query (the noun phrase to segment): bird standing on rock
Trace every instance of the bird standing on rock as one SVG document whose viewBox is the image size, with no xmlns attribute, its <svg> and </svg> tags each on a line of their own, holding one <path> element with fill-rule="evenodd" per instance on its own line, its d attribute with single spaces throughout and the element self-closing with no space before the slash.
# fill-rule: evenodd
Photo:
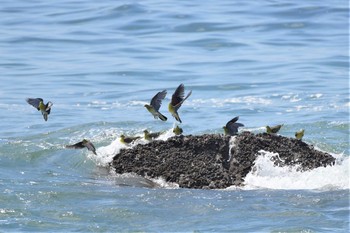
<svg viewBox="0 0 350 233">
<path fill-rule="evenodd" d="M 147 130 L 142 131 L 144 132 L 144 138 L 149 141 L 150 141 L 160 136 L 161 134 L 161 132 L 157 132 L 151 133 Z"/>
<path fill-rule="evenodd" d="M 186 99 L 191 95 L 192 91 L 192 90 L 188 93 L 186 97 L 184 99 L 184 88 L 185 90 L 184 84 L 180 84 L 177 88 L 172 96 L 171 102 L 169 103 L 168 108 L 169 111 L 175 119 L 181 123 L 183 123 L 182 122 L 177 111 L 179 111 L 178 110 Z"/>
<path fill-rule="evenodd" d="M 302 140 L 302 139 L 304 135 L 304 129 L 300 129 L 302 130 L 296 132 L 295 135 L 296 139 L 301 140 Z"/>
<path fill-rule="evenodd" d="M 81 149 L 85 147 L 90 151 L 92 151 L 96 156 L 96 150 L 94 146 L 89 140 L 83 139 L 82 141 L 72 145 L 66 145 L 66 148 L 79 149 Z"/>
<path fill-rule="evenodd" d="M 181 128 L 177 125 L 173 130 L 173 133 L 176 135 L 181 135 L 183 133 L 183 129 Z"/>
<path fill-rule="evenodd" d="M 134 137 L 126 137 L 125 135 L 121 135 L 120 138 L 120 142 L 124 144 L 129 144 L 141 138 L 141 137 L 138 136 Z"/>
<path fill-rule="evenodd" d="M 48 115 L 50 114 L 53 103 L 49 101 L 45 105 L 42 98 L 28 98 L 27 97 L 26 102 L 34 107 L 39 111 L 41 111 L 42 114 L 45 121 L 49 120 L 48 119 Z"/>
<path fill-rule="evenodd" d="M 237 134 L 238 133 L 238 129 L 239 127 L 243 127 L 245 126 L 241 123 L 238 123 L 239 116 L 236 117 L 227 122 L 226 126 L 223 126 L 224 132 L 225 135 L 229 135 L 232 136 Z"/>
<path fill-rule="evenodd" d="M 166 117 L 159 112 L 160 107 L 162 103 L 162 101 L 165 97 L 167 93 L 166 89 L 161 92 L 158 92 L 151 100 L 150 105 L 146 104 L 144 106 L 154 117 L 156 119 L 158 118 L 162 120 L 162 121 L 166 121 L 167 119 L 167 117 Z"/>
<path fill-rule="evenodd" d="M 266 132 L 269 134 L 276 134 L 278 131 L 279 133 L 279 131 L 283 125 L 283 124 L 281 125 L 272 126 L 270 127 L 271 126 L 266 126 Z"/>
</svg>

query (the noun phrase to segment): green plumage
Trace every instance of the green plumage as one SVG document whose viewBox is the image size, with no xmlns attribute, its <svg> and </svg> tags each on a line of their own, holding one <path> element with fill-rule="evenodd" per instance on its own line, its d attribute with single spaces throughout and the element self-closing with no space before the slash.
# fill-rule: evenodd
<svg viewBox="0 0 350 233">
<path fill-rule="evenodd" d="M 266 132 L 269 134 L 276 134 L 278 131 L 279 133 L 279 131 L 283 125 L 283 124 L 281 125 L 272 126 L 270 127 L 271 126 L 266 126 Z"/>
</svg>

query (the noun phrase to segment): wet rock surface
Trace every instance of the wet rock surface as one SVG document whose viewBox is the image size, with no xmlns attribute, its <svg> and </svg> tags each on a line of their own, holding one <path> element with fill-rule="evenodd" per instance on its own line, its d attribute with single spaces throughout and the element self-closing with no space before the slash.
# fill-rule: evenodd
<svg viewBox="0 0 350 233">
<path fill-rule="evenodd" d="M 261 150 L 277 153 L 271 159 L 276 166 L 297 166 L 301 171 L 334 164 L 335 160 L 332 156 L 326 153 L 316 150 L 310 145 L 298 140 L 277 135 L 261 134 L 255 134 L 248 132 L 244 132 L 231 139 L 231 137 L 214 134 L 208 134 L 197 136 L 192 135 L 172 137 L 165 141 L 158 140 L 145 144 L 140 144 L 130 149 L 123 149 L 113 159 L 111 165 L 117 173 L 135 173 L 145 177 L 156 178 L 161 177 L 168 182 L 176 182 L 180 187 L 187 188 L 202 188 L 219 189 L 226 188 L 233 185 L 239 186 L 243 184 L 244 178 L 251 170 Z M 234 140 L 233 146 L 230 149 L 230 140 Z"/>
</svg>

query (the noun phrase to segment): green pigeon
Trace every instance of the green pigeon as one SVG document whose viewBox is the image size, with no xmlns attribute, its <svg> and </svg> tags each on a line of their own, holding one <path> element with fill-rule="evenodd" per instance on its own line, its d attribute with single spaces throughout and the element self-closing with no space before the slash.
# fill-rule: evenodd
<svg viewBox="0 0 350 233">
<path fill-rule="evenodd" d="M 272 126 L 270 127 L 271 126 L 266 126 L 266 132 L 269 134 L 276 134 L 278 131 L 279 133 L 279 131 L 283 125 L 283 124 L 281 125 Z"/>
<path fill-rule="evenodd" d="M 94 146 L 89 140 L 83 139 L 82 141 L 72 145 L 66 145 L 66 148 L 79 149 L 85 148 L 85 147 L 90 151 L 92 151 L 96 156 L 96 150 Z"/>
<path fill-rule="evenodd" d="M 181 135 L 183 133 L 183 129 L 181 128 L 177 125 L 173 130 L 173 133 L 176 135 Z"/>
<path fill-rule="evenodd" d="M 138 136 L 134 137 L 126 137 L 125 135 L 121 135 L 120 138 L 120 142 L 124 144 L 129 144 L 135 141 L 136 140 L 140 139 L 141 137 Z"/>
<path fill-rule="evenodd" d="M 178 114 L 178 110 L 186 99 L 191 95 L 192 91 L 189 92 L 185 98 L 184 97 L 184 88 L 185 90 L 184 84 L 180 84 L 177 88 L 172 96 L 171 102 L 169 103 L 168 108 L 169 111 L 174 118 L 181 123 L 183 123 L 182 122 Z"/>
<path fill-rule="evenodd" d="M 304 129 L 300 129 L 302 130 L 296 132 L 295 135 L 296 139 L 301 140 L 302 140 L 302 139 L 304 135 Z"/>
<path fill-rule="evenodd" d="M 157 132 L 151 133 L 147 130 L 142 131 L 144 132 L 144 138 L 149 141 L 151 141 L 156 138 L 160 136 L 162 133 L 163 132 Z"/>
<path fill-rule="evenodd" d="M 165 90 L 162 91 L 157 93 L 151 100 L 150 104 L 145 104 L 144 107 L 153 115 L 155 119 L 162 119 L 160 120 L 165 121 L 168 119 L 164 115 L 159 112 L 160 106 L 161 108 L 162 101 L 165 97 L 167 93 L 167 91 Z"/>
<path fill-rule="evenodd" d="M 53 103 L 51 102 L 50 101 L 45 104 L 42 98 L 28 98 L 27 97 L 26 102 L 34 107 L 39 111 L 41 111 L 42 114 L 45 121 L 49 120 L 48 119 L 48 115 L 50 114 Z"/>
<path fill-rule="evenodd" d="M 241 123 L 238 123 L 239 116 L 236 117 L 227 122 L 226 126 L 223 126 L 224 132 L 225 135 L 229 135 L 232 136 L 237 134 L 238 133 L 238 129 L 239 127 L 243 127 L 245 126 Z"/>
</svg>

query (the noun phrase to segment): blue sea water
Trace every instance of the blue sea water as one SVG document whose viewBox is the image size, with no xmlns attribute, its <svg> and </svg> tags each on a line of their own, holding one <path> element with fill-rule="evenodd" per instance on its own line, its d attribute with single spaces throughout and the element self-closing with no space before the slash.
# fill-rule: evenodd
<svg viewBox="0 0 350 233">
<path fill-rule="evenodd" d="M 308 232 L 349 232 L 349 106 L 349 1 L 284 1 L 280 0 L 260 1 L 167 1 L 163 0 L 125 1 L 93 1 L 71 0 L 54 1 L 32 0 L 2 0 L 0 6 L 0 225 L 0 232 L 72 232 Z M 293 168 L 276 168 L 270 161 L 268 152 L 262 154 L 256 163 L 255 168 L 246 178 L 244 188 L 231 187 L 225 190 L 196 190 L 182 189 L 159 178 L 150 180 L 131 174 L 117 175 L 107 168 L 115 153 L 124 147 L 118 141 L 120 134 L 137 135 L 147 128 L 152 131 L 166 130 L 164 138 L 170 137 L 174 121 L 166 109 L 173 92 L 180 83 L 185 83 L 185 92 L 192 90 L 192 94 L 179 110 L 185 134 L 222 133 L 222 125 L 238 114 L 245 130 L 262 133 L 265 125 L 285 124 L 279 134 L 292 137 L 295 131 L 305 128 L 304 141 L 337 157 L 336 165 L 302 173 Z M 143 107 L 157 92 L 164 89 L 168 91 L 160 111 L 168 117 L 167 123 L 156 120 Z M 29 97 L 40 97 L 54 103 L 49 119 L 46 123 L 39 112 L 24 101 Z M 86 150 L 68 150 L 63 146 L 80 141 L 84 138 L 90 139 L 97 148 L 97 156 Z"/>
</svg>

